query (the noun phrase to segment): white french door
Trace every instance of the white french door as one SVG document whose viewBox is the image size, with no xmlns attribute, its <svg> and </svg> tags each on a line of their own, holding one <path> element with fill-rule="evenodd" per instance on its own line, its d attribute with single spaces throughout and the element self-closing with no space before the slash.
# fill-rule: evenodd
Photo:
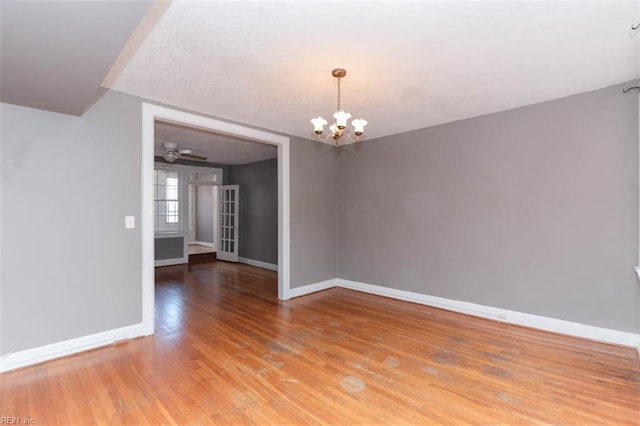
<svg viewBox="0 0 640 426">
<path fill-rule="evenodd" d="M 232 262 L 238 262 L 239 220 L 239 185 L 224 185 L 218 187 L 218 245 L 216 255 L 217 259 Z"/>
</svg>

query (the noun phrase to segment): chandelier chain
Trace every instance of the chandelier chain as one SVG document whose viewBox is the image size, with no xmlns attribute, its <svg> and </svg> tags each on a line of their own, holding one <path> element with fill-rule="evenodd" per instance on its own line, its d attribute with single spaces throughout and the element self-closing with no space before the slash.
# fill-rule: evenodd
<svg viewBox="0 0 640 426">
<path fill-rule="evenodd" d="M 341 79 L 342 78 L 338 77 L 337 89 L 337 111 L 339 111 L 341 110 L 340 106 L 341 102 Z"/>
</svg>

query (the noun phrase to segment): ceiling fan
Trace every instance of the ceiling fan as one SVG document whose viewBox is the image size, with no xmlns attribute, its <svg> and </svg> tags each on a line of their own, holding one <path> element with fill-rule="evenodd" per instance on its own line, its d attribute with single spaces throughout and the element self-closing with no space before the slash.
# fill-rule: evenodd
<svg viewBox="0 0 640 426">
<path fill-rule="evenodd" d="M 164 160 L 170 163 L 174 162 L 178 159 L 185 159 L 201 161 L 206 161 L 207 157 L 192 154 L 193 150 L 186 148 L 179 149 L 178 144 L 171 142 L 163 142 L 162 145 L 162 156 Z"/>
</svg>

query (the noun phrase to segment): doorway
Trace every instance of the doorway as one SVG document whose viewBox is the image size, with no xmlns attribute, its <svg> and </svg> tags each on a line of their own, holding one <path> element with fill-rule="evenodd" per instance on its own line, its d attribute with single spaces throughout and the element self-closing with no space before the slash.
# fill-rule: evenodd
<svg viewBox="0 0 640 426">
<path fill-rule="evenodd" d="M 192 255 L 212 254 L 216 252 L 216 234 L 217 202 L 216 198 L 217 190 L 217 186 L 210 184 L 204 184 L 190 183 L 188 187 L 188 254 L 191 260 Z"/>
<path fill-rule="evenodd" d="M 143 197 L 141 222 L 142 240 L 142 321 L 145 334 L 154 334 L 154 299 L 155 295 L 154 280 L 154 231 L 153 222 L 154 208 L 153 203 L 154 137 L 154 125 L 156 121 L 166 122 L 205 130 L 233 137 L 240 141 L 248 140 L 277 146 L 278 171 L 278 299 L 285 300 L 289 299 L 290 285 L 290 226 L 289 181 L 290 155 L 289 138 L 284 136 L 218 120 L 212 118 L 143 102 L 142 111 L 142 191 Z"/>
</svg>

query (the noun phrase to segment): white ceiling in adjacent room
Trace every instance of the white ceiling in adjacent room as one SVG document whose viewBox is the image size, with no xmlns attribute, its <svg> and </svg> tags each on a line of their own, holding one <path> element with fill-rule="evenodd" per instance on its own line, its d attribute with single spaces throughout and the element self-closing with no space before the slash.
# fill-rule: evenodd
<svg viewBox="0 0 640 426">
<path fill-rule="evenodd" d="M 162 156 L 162 144 L 167 143 L 176 143 L 179 149 L 191 149 L 193 154 L 206 157 L 206 162 L 225 165 L 233 165 L 249 163 L 265 160 L 277 157 L 277 147 L 273 145 L 228 137 L 203 130 L 185 127 L 169 123 L 155 122 L 155 156 Z"/>
</svg>

